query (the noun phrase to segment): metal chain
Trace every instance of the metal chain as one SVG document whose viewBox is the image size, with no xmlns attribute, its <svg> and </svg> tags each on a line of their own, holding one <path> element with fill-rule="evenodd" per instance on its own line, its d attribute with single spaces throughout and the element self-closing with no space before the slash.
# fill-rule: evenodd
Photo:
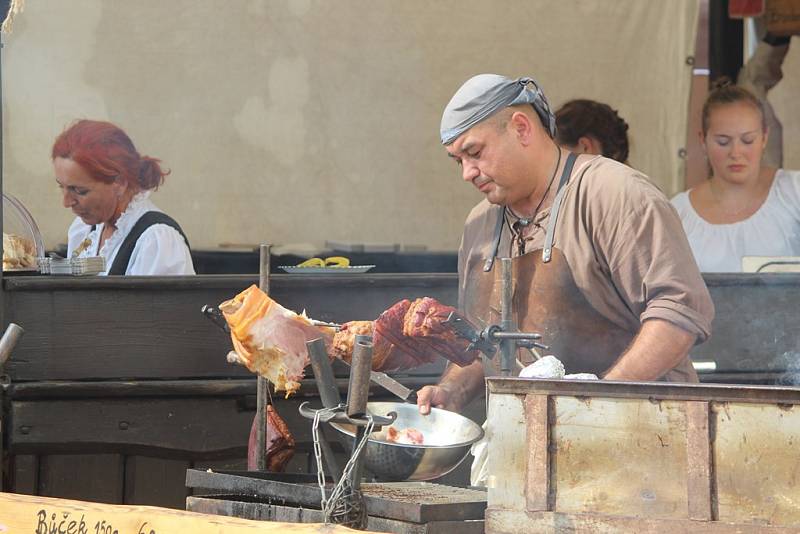
<svg viewBox="0 0 800 534">
<path fill-rule="evenodd" d="M 353 470 L 374 428 L 374 421 L 371 414 L 366 413 L 367 423 L 363 435 L 344 468 L 341 477 L 332 490 L 329 497 L 326 493 L 324 472 L 319 435 L 319 423 L 322 415 L 331 413 L 344 409 L 344 405 L 316 411 L 312 426 L 313 449 L 317 466 L 317 480 L 321 493 L 321 508 L 326 522 L 344 523 L 351 522 L 362 523 L 364 518 L 360 492 L 353 492 L 349 480 Z M 349 500 L 354 502 L 348 504 Z"/>
<path fill-rule="evenodd" d="M 343 409 L 344 405 L 341 404 L 334 407 L 318 410 L 315 414 L 312 425 L 312 429 L 313 449 L 316 461 L 317 469 L 317 480 L 321 493 L 321 506 L 323 510 L 327 507 L 327 503 L 325 485 L 325 478 L 322 460 L 322 455 L 319 434 L 319 424 L 321 416 L 334 413 Z"/>
</svg>

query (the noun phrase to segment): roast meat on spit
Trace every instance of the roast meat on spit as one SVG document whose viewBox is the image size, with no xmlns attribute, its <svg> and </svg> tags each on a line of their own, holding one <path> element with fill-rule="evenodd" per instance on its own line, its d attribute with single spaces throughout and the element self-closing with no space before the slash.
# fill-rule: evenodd
<svg viewBox="0 0 800 534">
<path fill-rule="evenodd" d="M 343 324 L 339 332 L 334 335 L 332 348 L 334 356 L 341 358 L 349 363 L 352 356 L 356 335 L 371 335 L 373 339 L 373 370 L 388 372 L 410 369 L 435 360 L 437 356 L 441 356 L 461 366 L 468 365 L 478 358 L 479 353 L 474 350 L 468 350 L 469 341 L 456 336 L 454 331 L 445 322 L 455 309 L 429 297 L 424 297 L 411 301 L 404 299 L 383 312 L 375 321 L 354 321 Z"/>
<path fill-rule="evenodd" d="M 370 335 L 373 340 L 373 370 L 387 372 L 411 369 L 430 362 L 441 356 L 461 366 L 474 362 L 479 356 L 478 350 L 468 350 L 469 341 L 459 337 L 446 322 L 454 308 L 445 305 L 429 297 L 400 301 L 385 311 L 374 321 L 353 321 L 343 324 L 338 332 L 329 327 L 315 326 L 305 314 L 299 315 L 283 307 L 254 285 L 232 299 L 222 303 L 219 307 L 230 328 L 234 351 L 229 354 L 229 360 L 243 365 L 266 378 L 274 384 L 276 391 L 285 390 L 287 397 L 298 389 L 306 367 L 310 362 L 305 342 L 322 337 L 331 358 L 338 357 L 350 363 L 356 335 Z"/>
<path fill-rule="evenodd" d="M 285 390 L 287 397 L 298 389 L 306 367 L 310 362 L 305 342 L 322 337 L 328 347 L 333 331 L 329 328 L 318 328 L 304 315 L 299 315 L 285 308 L 270 298 L 254 284 L 232 299 L 222 303 L 219 307 L 230 328 L 234 352 L 229 354 L 229 360 L 244 365 L 251 371 L 264 377 L 274 384 L 276 391 Z"/>
</svg>

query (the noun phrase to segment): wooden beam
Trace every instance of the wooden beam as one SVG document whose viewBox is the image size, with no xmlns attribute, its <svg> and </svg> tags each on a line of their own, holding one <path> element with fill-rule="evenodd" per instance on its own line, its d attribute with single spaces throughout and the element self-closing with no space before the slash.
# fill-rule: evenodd
<svg viewBox="0 0 800 534">
<path fill-rule="evenodd" d="M 548 418 L 548 394 L 529 394 L 525 397 L 526 439 L 529 448 L 526 472 L 526 510 L 531 511 L 549 511 L 550 473 L 549 437 Z"/>
<path fill-rule="evenodd" d="M 345 527 L 317 523 L 313 524 L 283 523 L 250 520 L 145 506 L 110 505 L 70 500 L 0 493 L 0 532 L 28 532 L 36 534 L 46 534 L 50 532 L 65 532 L 73 534 L 92 532 L 102 532 L 110 534 L 166 534 L 180 532 L 190 532 L 194 534 L 247 534 L 251 533 L 268 534 L 305 534 L 309 533 L 342 534 L 359 532 Z"/>
<path fill-rule="evenodd" d="M 712 506 L 711 467 L 712 463 L 711 452 L 711 437 L 709 431 L 709 402 L 689 401 L 686 404 L 687 436 L 687 485 L 689 518 L 694 520 L 709 521 L 714 520 Z"/>
</svg>

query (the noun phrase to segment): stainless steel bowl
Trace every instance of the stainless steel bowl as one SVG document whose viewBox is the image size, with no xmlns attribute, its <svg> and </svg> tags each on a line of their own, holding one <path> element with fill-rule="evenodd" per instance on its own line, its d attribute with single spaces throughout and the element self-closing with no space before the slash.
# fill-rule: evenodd
<svg viewBox="0 0 800 534">
<path fill-rule="evenodd" d="M 386 415 L 392 412 L 397 412 L 397 419 L 392 426 L 399 431 L 408 428 L 418 429 L 423 435 L 424 439 L 423 445 L 411 445 L 385 442 L 386 426 L 379 432 L 374 432 L 367 443 L 364 453 L 364 467 L 382 481 L 417 481 L 430 480 L 447 474 L 460 464 L 469 452 L 471 445 L 482 438 L 484 433 L 482 428 L 470 419 L 449 411 L 433 408 L 427 417 L 420 414 L 416 405 L 404 403 L 384 402 L 369 402 L 367 408 L 372 415 Z M 353 425 L 332 423 L 333 427 L 346 435 L 354 436 Z"/>
</svg>

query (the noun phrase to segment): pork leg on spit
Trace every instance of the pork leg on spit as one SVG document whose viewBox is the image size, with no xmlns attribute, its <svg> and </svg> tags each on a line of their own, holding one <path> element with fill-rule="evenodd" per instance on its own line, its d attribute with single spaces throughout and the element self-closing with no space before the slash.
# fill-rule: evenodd
<svg viewBox="0 0 800 534">
<path fill-rule="evenodd" d="M 313 325 L 305 315 L 299 315 L 285 308 L 270 298 L 254 284 L 232 299 L 221 303 L 219 308 L 231 329 L 231 336 L 235 353 L 228 358 L 244 365 L 250 370 L 264 377 L 274 384 L 276 391 L 285 390 L 287 397 L 298 389 L 306 367 L 310 362 L 305 342 L 322 337 L 328 347 L 330 346 L 333 330 L 329 328 L 319 328 Z"/>
</svg>

